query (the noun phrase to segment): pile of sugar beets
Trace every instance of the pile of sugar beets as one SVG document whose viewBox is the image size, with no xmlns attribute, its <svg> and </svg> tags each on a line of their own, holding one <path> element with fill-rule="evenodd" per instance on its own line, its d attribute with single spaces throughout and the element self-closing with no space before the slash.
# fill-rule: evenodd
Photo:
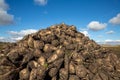
<svg viewBox="0 0 120 80">
<path fill-rule="evenodd" d="M 27 35 L 21 40 L 8 46 L 0 52 L 0 80 L 120 80 L 120 59 L 111 51 L 104 48 L 99 45 L 94 41 L 85 36 L 81 33 L 77 31 L 75 26 L 71 25 L 62 24 L 58 24 L 50 27 L 46 29 L 39 30 L 38 32 L 28 35 Z"/>
</svg>

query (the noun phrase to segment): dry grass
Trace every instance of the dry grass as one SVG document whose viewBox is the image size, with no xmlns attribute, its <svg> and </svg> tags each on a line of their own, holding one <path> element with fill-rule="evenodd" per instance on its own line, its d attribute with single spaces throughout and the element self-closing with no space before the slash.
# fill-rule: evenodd
<svg viewBox="0 0 120 80">
<path fill-rule="evenodd" d="M 7 45 L 11 43 L 8 43 L 0 42 L 0 50 L 1 50 Z"/>
<path fill-rule="evenodd" d="M 118 46 L 102 46 L 104 47 L 111 50 L 116 54 L 117 54 L 120 59 L 120 45 L 116 45 Z"/>
<path fill-rule="evenodd" d="M 0 42 L 0 50 L 3 48 L 4 44 Z"/>
</svg>

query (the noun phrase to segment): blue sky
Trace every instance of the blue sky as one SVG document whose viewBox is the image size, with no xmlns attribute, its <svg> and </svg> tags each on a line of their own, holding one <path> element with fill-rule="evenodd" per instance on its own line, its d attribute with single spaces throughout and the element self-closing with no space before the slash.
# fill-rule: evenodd
<svg viewBox="0 0 120 80">
<path fill-rule="evenodd" d="M 55 24 L 58 24 L 63 22 L 69 25 L 75 25 L 80 32 L 84 33 L 84 34 L 97 42 L 115 42 L 120 43 L 120 0 L 0 0 L 0 41 L 15 41 L 20 39 L 25 35 L 29 33 L 36 32 L 37 30 L 45 28 Z"/>
</svg>

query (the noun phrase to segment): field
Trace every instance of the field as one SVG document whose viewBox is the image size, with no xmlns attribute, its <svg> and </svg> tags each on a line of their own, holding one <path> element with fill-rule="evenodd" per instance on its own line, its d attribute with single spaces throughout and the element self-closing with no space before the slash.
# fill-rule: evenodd
<svg viewBox="0 0 120 80">
<path fill-rule="evenodd" d="M 104 47 L 111 50 L 116 54 L 117 54 L 120 59 L 120 45 L 116 45 L 118 46 L 102 46 Z"/>
<path fill-rule="evenodd" d="M 3 48 L 6 43 L 4 43 L 0 42 L 0 50 L 3 49 Z"/>
<path fill-rule="evenodd" d="M 8 43 L 0 42 L 0 50 L 1 50 L 7 45 L 11 43 Z"/>
</svg>

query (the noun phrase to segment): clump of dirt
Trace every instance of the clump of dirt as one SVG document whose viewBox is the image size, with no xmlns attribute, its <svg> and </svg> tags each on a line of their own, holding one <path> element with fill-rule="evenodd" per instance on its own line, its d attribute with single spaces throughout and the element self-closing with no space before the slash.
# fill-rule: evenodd
<svg viewBox="0 0 120 80">
<path fill-rule="evenodd" d="M 54 25 L 46 29 L 41 30 L 33 34 L 28 35 L 23 38 L 23 39 L 5 48 L 4 50 L 0 51 L 1 58 L 0 59 L 0 80 L 120 80 L 120 60 L 113 52 L 108 50 L 104 48 L 99 45 L 94 41 L 85 36 L 81 33 L 77 31 L 75 26 L 71 25 L 71 26 L 64 24 L 60 24 L 58 25 Z"/>
</svg>

